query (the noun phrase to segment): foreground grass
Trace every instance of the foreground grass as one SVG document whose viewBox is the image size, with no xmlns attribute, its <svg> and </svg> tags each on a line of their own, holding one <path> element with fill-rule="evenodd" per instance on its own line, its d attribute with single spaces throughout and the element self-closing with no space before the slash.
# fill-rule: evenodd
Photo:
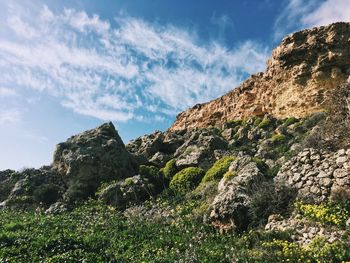
<svg viewBox="0 0 350 263">
<path fill-rule="evenodd" d="M 319 259 L 317 255 L 308 252 L 289 242 L 289 233 L 266 233 L 262 231 L 252 231 L 240 236 L 231 233 L 220 234 L 210 226 L 206 226 L 192 219 L 180 218 L 168 223 L 163 222 L 128 220 L 112 208 L 92 201 L 72 211 L 58 215 L 45 215 L 32 212 L 0 211 L 0 262 L 281 262 L 285 261 L 294 262 L 335 262 L 339 259 L 336 255 L 325 254 Z M 337 256 L 346 257 L 345 253 Z"/>
</svg>

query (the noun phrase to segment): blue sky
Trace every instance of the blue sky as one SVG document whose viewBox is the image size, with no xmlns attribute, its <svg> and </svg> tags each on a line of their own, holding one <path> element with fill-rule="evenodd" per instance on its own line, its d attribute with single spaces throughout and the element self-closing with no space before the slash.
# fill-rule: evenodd
<svg viewBox="0 0 350 263">
<path fill-rule="evenodd" d="M 72 135 L 99 125 L 106 121 L 113 121 L 124 142 L 155 130 L 166 130 L 175 119 L 176 114 L 198 103 L 213 99 L 234 88 L 251 74 L 264 70 L 266 61 L 272 50 L 286 34 L 303 28 L 350 20 L 350 9 L 349 0 L 245 0 L 240 1 L 224 0 L 217 1 L 207 0 L 198 1 L 172 0 L 113 0 L 59 1 L 47 0 L 19 1 L 1 0 L 0 8 L 0 169 L 10 168 L 37 167 L 50 163 L 55 145 Z"/>
</svg>

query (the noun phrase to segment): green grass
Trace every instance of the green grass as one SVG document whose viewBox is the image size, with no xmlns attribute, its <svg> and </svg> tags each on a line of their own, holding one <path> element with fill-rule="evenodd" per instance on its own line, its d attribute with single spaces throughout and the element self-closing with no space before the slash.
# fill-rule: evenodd
<svg viewBox="0 0 350 263">
<path fill-rule="evenodd" d="M 257 230 L 247 232 L 242 235 L 231 233 L 220 234 L 216 229 L 188 217 L 188 212 L 175 217 L 173 221 L 129 220 L 111 207 L 99 204 L 93 200 L 71 211 L 58 215 L 36 214 L 32 212 L 8 211 L 0 211 L 0 262 L 153 262 L 230 262 L 234 259 L 238 262 L 277 262 L 299 262 L 307 259 L 311 262 L 338 262 L 342 260 L 349 260 L 349 247 L 344 244 L 338 243 L 327 249 L 327 257 L 314 251 L 309 252 L 296 244 L 290 242 L 290 233 L 268 232 Z M 293 253 L 286 253 L 286 248 L 292 249 Z"/>
</svg>

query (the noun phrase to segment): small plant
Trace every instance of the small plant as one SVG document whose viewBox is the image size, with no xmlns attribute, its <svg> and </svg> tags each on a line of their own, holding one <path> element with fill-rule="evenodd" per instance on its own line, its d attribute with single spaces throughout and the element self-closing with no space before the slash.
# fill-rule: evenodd
<svg viewBox="0 0 350 263">
<path fill-rule="evenodd" d="M 295 123 L 299 121 L 297 118 L 293 117 L 290 117 L 284 120 L 284 124 L 286 127 Z"/>
<path fill-rule="evenodd" d="M 326 239 L 321 237 L 317 237 L 310 243 L 306 249 L 308 251 L 317 259 L 320 259 L 316 262 L 344 262 L 343 260 L 347 259 L 348 261 L 350 258 L 350 253 L 349 244 L 346 244 L 338 241 L 333 243 L 328 243 Z"/>
<path fill-rule="evenodd" d="M 255 117 L 257 118 L 255 119 L 253 124 L 255 125 L 253 126 L 257 126 L 255 127 L 259 126 L 259 125 L 262 121 L 263 119 L 259 117 Z"/>
<path fill-rule="evenodd" d="M 269 118 L 265 118 L 259 123 L 258 127 L 262 129 L 266 129 L 272 124 L 270 119 Z"/>
<path fill-rule="evenodd" d="M 202 181 L 203 183 L 211 181 L 220 180 L 228 169 L 230 165 L 235 158 L 236 157 L 230 156 L 226 156 L 216 161 L 212 167 L 207 171 Z"/>
<path fill-rule="evenodd" d="M 285 135 L 281 134 L 276 134 L 274 135 L 273 135 L 271 139 L 272 141 L 273 142 L 277 144 L 281 144 L 287 141 L 287 139 Z"/>
<path fill-rule="evenodd" d="M 315 204 L 305 204 L 299 201 L 295 203 L 295 207 L 298 213 L 312 220 L 318 221 L 326 224 L 339 226 L 344 227 L 347 219 L 349 218 L 349 212 L 338 204 L 334 203 L 320 204 L 319 205 Z"/>
<path fill-rule="evenodd" d="M 189 191 L 193 189 L 198 185 L 204 174 L 204 170 L 200 168 L 196 167 L 188 167 L 175 174 L 170 183 L 170 189 L 176 192 L 182 193 L 185 192 Z"/>
<path fill-rule="evenodd" d="M 223 178 L 224 177 L 226 182 L 229 181 L 237 175 L 237 173 L 233 171 L 228 171 L 224 174 Z"/>
</svg>

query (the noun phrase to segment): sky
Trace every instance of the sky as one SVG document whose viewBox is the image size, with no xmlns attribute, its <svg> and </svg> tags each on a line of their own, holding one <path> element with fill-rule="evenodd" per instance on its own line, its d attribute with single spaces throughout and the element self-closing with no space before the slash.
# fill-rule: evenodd
<svg viewBox="0 0 350 263">
<path fill-rule="evenodd" d="M 157 130 L 166 130 L 175 119 L 177 114 L 193 105 L 211 100 L 236 87 L 250 75 L 265 70 L 266 62 L 272 51 L 285 35 L 298 30 L 340 21 L 350 21 L 350 0 L 221 0 L 217 1 L 207 0 L 196 1 L 180 0 L 75 0 L 31 0 L 0 0 L 0 170 L 43 166 L 51 163 L 55 145 L 78 133 L 95 127 L 107 121 L 113 122 L 124 142 Z"/>
</svg>

